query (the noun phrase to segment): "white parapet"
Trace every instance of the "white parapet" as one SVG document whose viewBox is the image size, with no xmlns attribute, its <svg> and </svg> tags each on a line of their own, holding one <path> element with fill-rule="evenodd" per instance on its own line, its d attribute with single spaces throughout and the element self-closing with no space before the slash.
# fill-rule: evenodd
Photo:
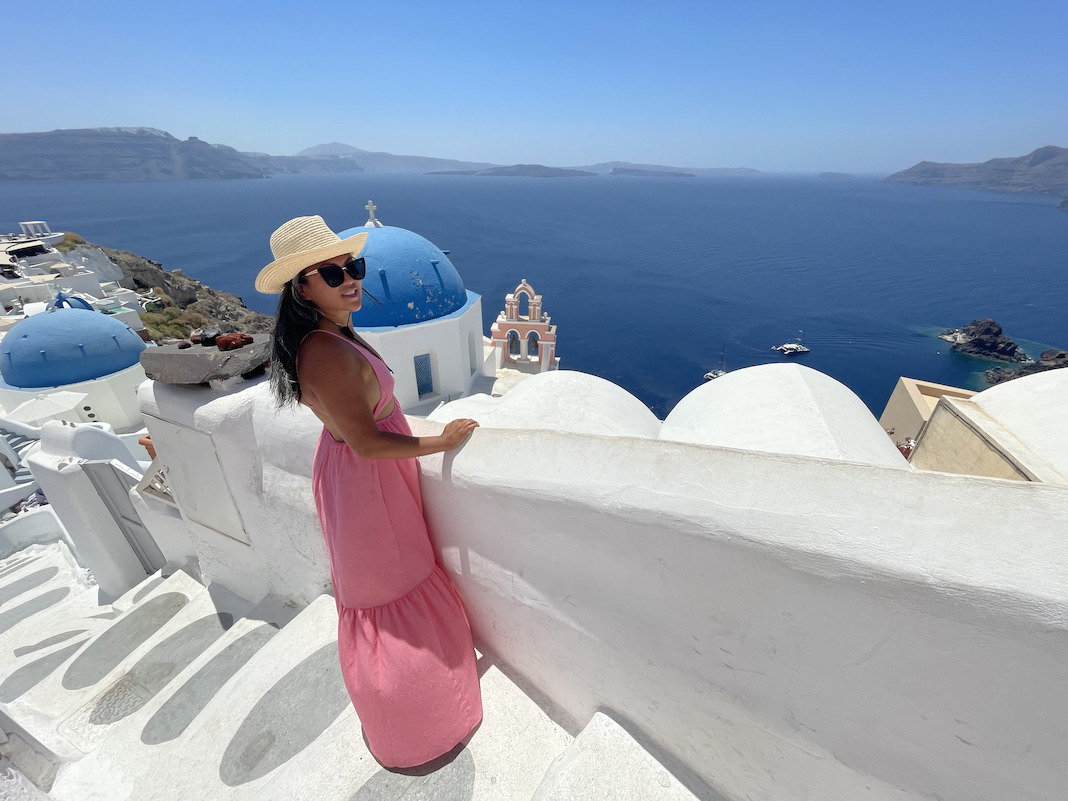
<svg viewBox="0 0 1068 801">
<path fill-rule="evenodd" d="M 551 373 L 531 377 L 511 405 L 473 398 L 444 406 L 487 418 L 459 450 L 420 459 L 426 515 L 442 561 L 464 597 L 478 643 L 546 697 L 576 732 L 601 709 L 687 776 L 686 786 L 700 796 L 828 799 L 1060 799 L 1068 777 L 1062 756 L 1068 705 L 1068 487 L 915 470 L 871 447 L 894 448 L 873 418 L 863 419 L 833 386 L 812 392 L 846 414 L 844 426 L 827 415 L 826 436 L 857 430 L 862 443 L 836 442 L 834 453 L 774 452 L 774 440 L 758 450 L 660 439 L 652 421 L 611 386 Z M 330 584 L 327 562 L 311 497 L 310 470 L 319 424 L 307 409 L 277 411 L 264 383 L 213 390 L 145 384 L 140 406 L 152 432 L 155 419 L 188 430 L 196 447 L 157 449 L 171 476 L 183 460 L 194 466 L 215 460 L 221 480 L 208 487 L 171 485 L 206 576 L 249 599 L 253 589 L 304 603 Z M 217 503 L 231 503 L 248 538 L 247 544 L 190 517 L 187 510 Z M 412 419 L 417 435 L 439 432 L 440 421 Z M 547 417 L 571 421 L 569 431 L 537 424 Z M 554 389 L 554 403 L 538 402 L 538 384 Z"/>
</svg>

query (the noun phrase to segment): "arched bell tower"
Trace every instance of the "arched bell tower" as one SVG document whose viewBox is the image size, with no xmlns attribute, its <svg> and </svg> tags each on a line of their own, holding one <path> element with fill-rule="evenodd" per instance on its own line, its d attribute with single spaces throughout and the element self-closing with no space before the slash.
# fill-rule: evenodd
<svg viewBox="0 0 1068 801">
<path fill-rule="evenodd" d="M 522 279 L 516 289 L 505 297 L 505 307 L 491 327 L 491 339 L 495 347 L 496 368 L 509 367 L 535 369 L 538 373 L 558 368 L 559 358 L 555 356 L 556 326 L 551 324 L 549 316 L 542 311 L 542 298 L 526 280 Z M 522 313 L 521 304 L 526 301 L 526 314 Z M 517 339 L 519 344 L 518 354 L 515 351 L 514 344 Z"/>
</svg>

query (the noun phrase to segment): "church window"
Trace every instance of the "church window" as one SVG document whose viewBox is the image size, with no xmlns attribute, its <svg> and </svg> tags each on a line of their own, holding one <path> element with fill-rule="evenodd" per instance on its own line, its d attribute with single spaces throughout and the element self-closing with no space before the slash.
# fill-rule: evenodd
<svg viewBox="0 0 1068 801">
<path fill-rule="evenodd" d="M 422 354 L 414 357 L 414 363 L 418 395 L 422 398 L 434 393 L 433 377 L 431 363 L 431 359 L 429 354 Z"/>
</svg>

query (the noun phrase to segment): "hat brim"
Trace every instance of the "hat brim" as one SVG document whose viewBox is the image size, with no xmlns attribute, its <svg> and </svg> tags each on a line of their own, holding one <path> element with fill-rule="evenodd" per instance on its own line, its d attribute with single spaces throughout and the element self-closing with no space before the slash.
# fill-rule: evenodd
<svg viewBox="0 0 1068 801">
<path fill-rule="evenodd" d="M 347 253 L 357 257 L 362 250 L 367 240 L 367 233 L 360 233 L 335 243 L 281 258 L 272 262 L 263 268 L 257 276 L 254 288 L 259 292 L 267 294 L 278 294 L 283 290 L 284 286 L 303 270 L 317 263 L 325 261 Z"/>
</svg>

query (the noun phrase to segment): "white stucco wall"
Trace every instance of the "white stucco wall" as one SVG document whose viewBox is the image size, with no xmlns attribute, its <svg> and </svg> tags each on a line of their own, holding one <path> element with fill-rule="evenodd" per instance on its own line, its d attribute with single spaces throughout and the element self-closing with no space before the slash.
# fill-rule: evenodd
<svg viewBox="0 0 1068 801">
<path fill-rule="evenodd" d="M 421 459 L 427 515 L 444 564 L 462 589 L 478 642 L 545 695 L 565 718 L 580 726 L 602 707 L 676 762 L 675 770 L 730 797 L 835 799 L 1059 799 L 1068 778 L 1062 755 L 1068 732 L 1068 490 L 1063 487 L 958 476 L 814 457 L 735 450 L 640 437 L 486 427 L 480 428 L 458 452 Z M 157 418 L 208 436 L 188 440 L 213 452 L 159 452 L 165 460 L 217 458 L 248 536 L 248 545 L 187 521 L 205 576 L 253 600 L 267 590 L 300 604 L 328 586 L 328 571 L 308 478 L 319 423 L 304 409 L 276 412 L 263 382 L 222 391 L 145 384 L 140 398 L 150 431 Z M 435 421 L 410 419 L 417 434 L 440 429 Z"/>
<path fill-rule="evenodd" d="M 64 542 L 73 554 L 75 547 L 54 509 L 49 504 L 21 512 L 13 518 L 0 524 L 0 559 L 5 558 L 15 552 L 34 544 L 43 544 L 60 541 Z"/>
<path fill-rule="evenodd" d="M 141 469 L 121 440 L 105 430 L 89 425 L 49 421 L 41 427 L 40 449 L 26 457 L 26 463 L 69 535 L 79 562 L 91 572 L 105 593 L 116 598 L 144 579 L 147 573 L 105 504 L 80 465 L 85 460 L 114 461 L 139 474 Z"/>
<path fill-rule="evenodd" d="M 306 407 L 277 410 L 265 379 L 249 382 L 239 381 L 229 390 L 145 382 L 140 389 L 141 409 L 158 456 L 164 464 L 204 581 L 220 583 L 246 599 L 257 601 L 269 592 L 295 604 L 307 604 L 330 587 L 329 569 L 310 487 L 311 465 L 321 424 Z M 213 479 L 208 485 L 198 482 L 210 469 Z M 235 515 L 240 532 L 230 528 Z"/>
<path fill-rule="evenodd" d="M 458 397 L 468 392 L 474 380 L 484 374 L 492 374 L 492 365 L 486 365 L 481 346 L 483 340 L 481 302 L 479 298 L 460 314 L 417 324 L 387 328 L 359 329 L 357 314 L 354 320 L 356 329 L 369 345 L 376 349 L 393 371 L 395 382 L 394 392 L 403 410 L 409 410 L 415 407 Z M 434 392 L 419 398 L 414 363 L 414 356 L 430 353 L 434 386 Z M 470 341 L 473 336 L 476 340 L 475 361 L 472 365 Z"/>
<path fill-rule="evenodd" d="M 1068 775 L 1062 756 L 1068 737 L 1068 631 L 1068 496 L 1063 489 L 657 441 L 488 429 L 479 430 L 457 456 L 423 458 L 426 508 L 443 558 L 461 587 L 479 640 L 581 723 L 599 708 L 609 708 L 729 796 L 763 798 L 931 798 L 953 799 L 1060 798 Z"/>
</svg>

